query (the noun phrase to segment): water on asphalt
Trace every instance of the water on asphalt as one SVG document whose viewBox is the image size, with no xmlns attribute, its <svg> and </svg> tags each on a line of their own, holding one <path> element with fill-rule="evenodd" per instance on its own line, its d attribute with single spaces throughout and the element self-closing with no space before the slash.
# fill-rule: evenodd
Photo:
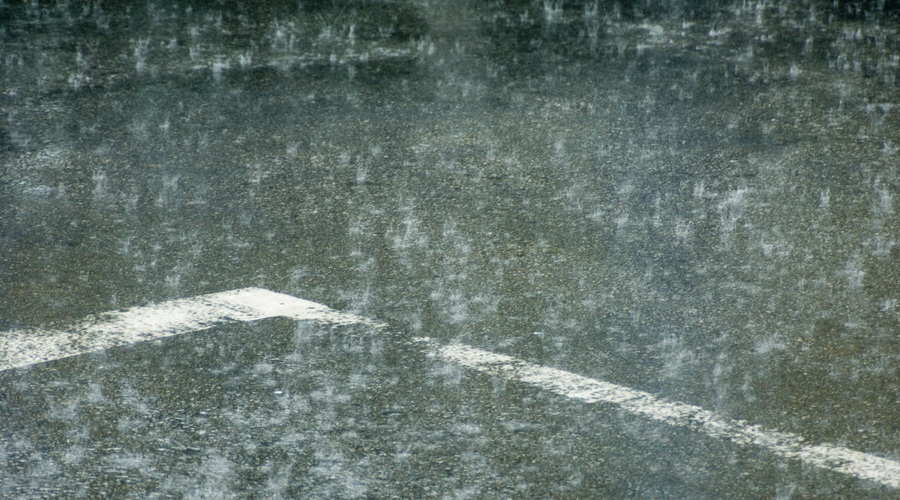
<svg viewBox="0 0 900 500">
<path fill-rule="evenodd" d="M 899 490 L 599 405 L 589 405 L 427 356 L 410 339 L 425 336 L 442 345 L 460 343 L 633 388 L 764 427 L 900 461 L 900 114 L 900 14 L 887 2 L 843 2 L 381 1 L 240 3 L 162 0 L 143 3 L 60 2 L 0 3 L 0 331 L 72 324 L 91 314 L 255 285 L 386 322 L 387 330 L 270 319 L 129 346 L 0 373 L 0 496 L 386 498 L 749 498 L 893 497 Z"/>
</svg>

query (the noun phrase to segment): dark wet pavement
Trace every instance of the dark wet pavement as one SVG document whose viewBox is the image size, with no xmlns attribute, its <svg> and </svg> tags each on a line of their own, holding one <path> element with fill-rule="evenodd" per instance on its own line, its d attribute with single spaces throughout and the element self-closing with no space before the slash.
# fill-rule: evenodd
<svg viewBox="0 0 900 500">
<path fill-rule="evenodd" d="M 496 3 L 366 2 L 247 5 L 166 2 L 126 6 L 74 3 L 0 5 L 0 103 L 0 330 L 72 323 L 92 313 L 257 285 L 384 321 L 391 334 L 354 327 L 325 328 L 284 320 L 266 320 L 0 373 L 0 492 L 16 497 L 85 496 L 488 497 L 892 497 L 898 491 L 599 406 L 586 405 L 429 358 L 406 342 L 414 336 L 467 344 L 645 391 L 806 438 L 899 461 L 900 237 L 897 13 L 874 4 L 707 2 L 700 6 L 586 2 L 500 2 Z"/>
</svg>

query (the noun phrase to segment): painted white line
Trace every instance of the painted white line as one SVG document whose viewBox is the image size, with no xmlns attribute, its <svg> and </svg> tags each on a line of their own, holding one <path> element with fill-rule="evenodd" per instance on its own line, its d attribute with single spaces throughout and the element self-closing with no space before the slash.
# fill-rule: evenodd
<svg viewBox="0 0 900 500">
<path fill-rule="evenodd" d="M 440 347 L 427 338 L 416 338 L 428 348 L 429 355 L 481 372 L 524 383 L 585 403 L 604 403 L 616 405 L 625 411 L 671 425 L 690 428 L 712 437 L 729 440 L 740 445 L 761 447 L 783 457 L 799 459 L 811 465 L 900 489 L 900 462 L 830 444 L 806 445 L 800 435 L 771 431 L 742 421 L 723 418 L 696 406 L 667 400 L 642 391 L 582 376 L 562 370 L 533 364 L 511 357 L 460 344 Z M 338 325 L 360 324 L 381 328 L 384 324 L 352 314 L 339 312 L 317 303 L 259 288 L 245 288 L 94 315 L 69 328 L 49 330 L 30 329 L 0 332 L 0 371 L 12 369 L 123 345 L 208 329 L 218 325 L 280 317 Z"/>
<path fill-rule="evenodd" d="M 770 431 L 743 421 L 723 418 L 697 406 L 666 400 L 645 392 L 579 375 L 562 370 L 533 364 L 511 357 L 460 344 L 441 347 L 435 345 L 427 338 L 415 339 L 429 346 L 429 355 L 487 374 L 532 385 L 569 398 L 589 403 L 604 403 L 616 405 L 625 411 L 674 426 L 686 427 L 716 438 L 725 439 L 740 445 L 762 447 L 782 457 L 799 459 L 805 463 L 836 472 L 869 480 L 894 488 L 900 488 L 900 462 L 830 444 L 806 445 L 801 437 L 790 433 Z"/>
<path fill-rule="evenodd" d="M 258 320 L 275 317 L 285 317 L 297 320 L 310 320 L 333 325 L 364 324 L 375 327 L 384 326 L 366 318 L 336 311 L 320 304 L 259 288 L 241 289 L 169 301 L 153 305 L 94 315 L 73 326 L 62 329 L 29 329 L 0 332 L 0 371 L 17 368 L 123 345 L 208 329 L 223 324 Z"/>
</svg>

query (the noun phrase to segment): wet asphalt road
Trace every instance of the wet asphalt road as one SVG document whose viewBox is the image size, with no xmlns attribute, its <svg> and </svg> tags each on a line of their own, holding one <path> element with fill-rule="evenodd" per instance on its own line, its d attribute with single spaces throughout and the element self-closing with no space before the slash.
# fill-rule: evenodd
<svg viewBox="0 0 900 500">
<path fill-rule="evenodd" d="M 628 414 L 614 407 L 584 404 L 428 357 L 409 340 L 424 335 L 443 345 L 462 343 L 634 388 L 805 438 L 900 461 L 900 216 L 897 13 L 873 3 L 684 3 L 498 2 L 318 2 L 251 5 L 170 1 L 126 6 L 80 3 L 0 5 L 0 330 L 70 324 L 94 313 L 255 285 L 386 322 L 387 332 L 360 326 L 328 327 L 282 319 L 239 324 L 0 373 L 0 496 L 19 497 L 558 498 L 892 498 L 898 490 Z"/>
</svg>

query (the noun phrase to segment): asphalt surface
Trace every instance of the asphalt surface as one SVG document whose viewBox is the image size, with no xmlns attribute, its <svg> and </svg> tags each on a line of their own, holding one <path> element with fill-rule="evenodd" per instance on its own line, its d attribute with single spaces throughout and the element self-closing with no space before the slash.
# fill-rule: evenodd
<svg viewBox="0 0 900 500">
<path fill-rule="evenodd" d="M 703 408 L 719 416 L 900 462 L 900 153 L 898 14 L 887 3 L 621 2 L 272 2 L 259 5 L 168 1 L 126 5 L 68 2 L 0 4 L 0 345 L 9 350 L 13 331 L 68 328 L 92 314 L 256 286 L 383 322 L 386 328 L 273 318 L 237 323 L 0 372 L 0 497 L 570 498 L 896 498 L 899 489 L 629 412 L 610 404 L 591 404 L 430 355 L 413 339 L 426 336 L 439 347 L 463 344 Z"/>
</svg>

